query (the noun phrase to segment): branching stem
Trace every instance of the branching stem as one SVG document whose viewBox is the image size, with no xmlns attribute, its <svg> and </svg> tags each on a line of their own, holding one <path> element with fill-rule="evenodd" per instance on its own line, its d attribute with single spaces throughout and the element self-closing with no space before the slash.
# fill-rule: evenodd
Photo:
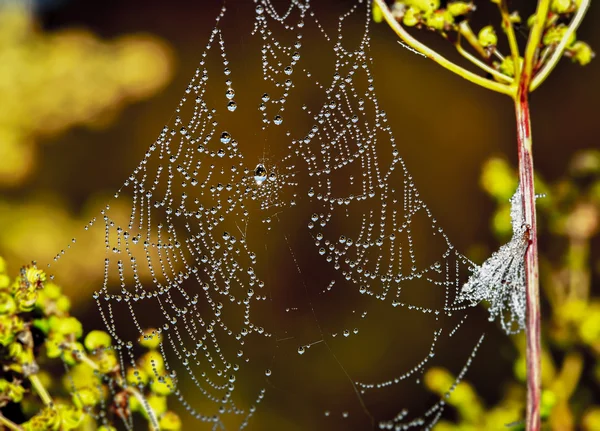
<svg viewBox="0 0 600 431">
<path fill-rule="evenodd" d="M 124 389 L 128 393 L 136 398 L 140 404 L 145 410 L 149 419 L 149 427 L 150 431 L 160 431 L 160 428 L 156 414 L 145 398 L 143 394 L 135 388 L 128 384 L 117 371 L 115 380 L 117 385 Z M 96 362 L 84 352 L 78 350 L 76 355 L 77 359 L 91 368 L 96 371 L 100 371 L 100 369 Z M 66 346 L 69 348 L 74 349 L 73 346 Z"/>
<path fill-rule="evenodd" d="M 385 19 L 388 24 L 405 43 L 412 48 L 421 53 L 428 58 L 467 80 L 490 90 L 509 95 L 512 95 L 514 92 L 512 87 L 485 78 L 467 70 L 462 67 L 457 65 L 411 36 L 398 22 L 388 7 L 384 0 L 374 0 L 380 8 Z"/>
<path fill-rule="evenodd" d="M 530 85 L 529 91 L 534 91 L 548 76 L 554 68 L 562 56 L 568 42 L 581 23 L 590 5 L 590 0 L 582 0 L 575 15 L 571 21 L 568 28 L 560 42 L 556 47 L 548 60 L 544 62 L 540 69 L 533 78 Z"/>
<path fill-rule="evenodd" d="M 465 38 L 469 43 L 479 54 L 483 58 L 488 59 L 489 55 L 480 43 L 477 37 L 466 20 L 458 24 L 458 30 L 459 34 Z"/>
<path fill-rule="evenodd" d="M 507 84 L 511 84 L 513 82 L 513 78 L 506 75 L 486 64 L 468 52 L 462 47 L 460 37 L 455 44 L 457 51 L 466 59 L 481 69 L 497 78 L 499 80 Z"/>
<path fill-rule="evenodd" d="M 512 23 L 510 17 L 510 13 L 506 4 L 506 0 L 500 0 L 498 4 L 502 18 L 502 25 L 505 32 L 508 40 L 515 71 L 514 76 L 518 79 L 521 73 L 520 68 L 520 56 L 519 49 L 516 37 Z"/>
<path fill-rule="evenodd" d="M 524 79 L 528 82 L 528 86 L 530 82 L 533 71 L 533 67 L 537 64 L 537 60 L 539 53 L 539 48 L 546 25 L 551 0 L 539 0 L 538 3 L 535 15 L 536 17 L 533 25 L 530 31 L 525 51 L 523 66 Z M 526 90 L 530 90 L 527 86 Z"/>
</svg>

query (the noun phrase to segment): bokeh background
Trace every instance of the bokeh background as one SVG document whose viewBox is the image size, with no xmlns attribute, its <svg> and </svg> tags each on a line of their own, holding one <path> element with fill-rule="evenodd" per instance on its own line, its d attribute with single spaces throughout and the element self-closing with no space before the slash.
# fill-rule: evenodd
<svg viewBox="0 0 600 431">
<path fill-rule="evenodd" d="M 197 64 L 221 2 L 134 0 L 124 1 L 42 0 L 30 3 L 0 2 L 0 253 L 14 270 L 33 259 L 44 264 L 73 239 L 129 175 L 170 117 Z M 491 227 L 496 203 L 480 188 L 481 169 L 491 157 L 501 157 L 516 167 L 516 148 L 513 106 L 508 98 L 477 87 L 401 47 L 391 29 L 382 24 L 372 26 L 373 71 L 379 100 L 388 115 L 403 156 L 422 197 L 457 248 L 479 262 L 499 245 Z M 600 100 L 600 64 L 596 61 L 583 68 L 564 60 L 532 98 L 532 117 L 536 168 L 549 183 L 565 175 L 572 157 L 581 149 L 598 148 Z M 104 252 L 101 238 L 92 238 L 79 245 L 78 254 L 70 260 L 69 273 L 63 276 L 63 287 L 73 300 L 75 312 L 89 328 L 100 325 L 96 313 L 85 313 L 91 306 L 90 295 L 102 278 L 100 262 Z M 508 338 L 493 332 L 470 376 L 483 397 L 491 402 L 500 397 L 499 381 L 511 378 L 515 349 Z M 577 36 L 600 50 L 600 9 L 594 3 Z M 319 6 L 334 11 L 344 6 L 344 2 L 333 0 Z M 432 44 L 452 56 L 452 48 L 432 37 Z M 480 20 L 497 19 L 484 5 Z M 245 47 L 229 46 L 231 56 Z M 542 244 L 553 243 L 551 236 L 541 239 Z M 484 377 L 494 369 L 494 380 Z M 240 0 L 227 2 L 234 9 Z"/>
</svg>

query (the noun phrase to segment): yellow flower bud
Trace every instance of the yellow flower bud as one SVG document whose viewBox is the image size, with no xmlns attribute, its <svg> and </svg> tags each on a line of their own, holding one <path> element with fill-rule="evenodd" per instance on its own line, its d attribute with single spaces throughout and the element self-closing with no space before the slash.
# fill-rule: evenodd
<svg viewBox="0 0 600 431">
<path fill-rule="evenodd" d="M 472 2 L 467 2 L 457 1 L 455 2 L 448 3 L 447 8 L 450 14 L 454 16 L 462 16 L 467 14 L 476 8 Z"/>
<path fill-rule="evenodd" d="M 109 334 L 103 331 L 97 330 L 93 330 L 85 336 L 84 345 L 88 351 L 94 351 L 98 349 L 105 349 L 111 346 L 112 342 L 112 339 Z"/>
<path fill-rule="evenodd" d="M 557 397 L 555 393 L 549 390 L 544 390 L 542 393 L 540 410 L 540 414 L 542 419 L 546 419 L 550 417 L 551 412 L 557 401 Z"/>
<path fill-rule="evenodd" d="M 162 335 L 158 333 L 155 329 L 147 329 L 139 339 L 139 344 L 144 347 L 150 349 L 157 349 L 162 341 Z"/>
<path fill-rule="evenodd" d="M 595 56 L 595 54 L 587 43 L 579 41 L 576 41 L 569 49 L 570 53 L 573 61 L 578 63 L 583 66 L 589 64 Z"/>
<path fill-rule="evenodd" d="M 485 48 L 495 46 L 497 45 L 498 39 L 495 31 L 492 25 L 488 25 L 480 30 L 478 36 L 478 40 L 481 45 Z"/>
<path fill-rule="evenodd" d="M 60 357 L 63 351 L 62 345 L 65 341 L 64 336 L 61 334 L 51 332 L 45 342 L 46 351 L 46 355 L 50 358 L 55 358 Z"/>
<path fill-rule="evenodd" d="M 446 370 L 442 368 L 438 367 L 433 367 L 426 372 L 424 376 L 424 382 L 427 388 L 433 392 L 437 394 L 442 394 L 452 385 L 454 381 L 454 377 Z"/>
<path fill-rule="evenodd" d="M 118 359 L 115 351 L 111 350 L 103 350 L 100 354 L 97 360 L 97 364 L 100 372 L 104 373 L 108 373 L 113 371 L 118 365 Z"/>
<path fill-rule="evenodd" d="M 164 373 L 164 360 L 162 356 L 159 352 L 155 351 L 149 351 L 140 358 L 139 362 L 140 368 L 144 370 L 148 375 L 153 377 Z"/>
<path fill-rule="evenodd" d="M 175 412 L 171 411 L 166 411 L 160 419 L 159 424 L 160 429 L 164 431 L 178 431 L 181 429 L 182 425 L 181 419 L 179 417 Z"/>
<path fill-rule="evenodd" d="M 67 335 L 74 335 L 75 338 L 80 338 L 83 332 L 83 328 L 81 322 L 74 317 L 65 317 L 51 316 L 49 320 L 50 326 L 52 331 L 60 334 Z"/>
<path fill-rule="evenodd" d="M 44 271 L 40 269 L 38 269 L 35 265 L 31 265 L 26 267 L 25 272 L 25 278 L 32 286 L 37 287 L 41 285 L 46 279 L 46 275 Z"/>
<path fill-rule="evenodd" d="M 417 12 L 421 12 L 425 15 L 428 15 L 432 13 L 440 7 L 440 0 L 408 0 L 404 3 L 409 6 L 415 8 Z"/>
<path fill-rule="evenodd" d="M 444 10 L 437 10 L 427 18 L 426 23 L 429 28 L 440 31 L 444 30 L 454 22 L 454 18 L 448 11 Z"/>
<path fill-rule="evenodd" d="M 84 418 L 84 414 L 83 410 L 70 406 L 60 404 L 58 407 L 60 418 L 61 416 L 61 430 L 71 430 L 76 429 L 80 425 Z"/>
<path fill-rule="evenodd" d="M 600 407 L 592 407 L 586 411 L 582 418 L 581 422 L 582 426 L 585 431 L 591 431 L 600 429 Z"/>
<path fill-rule="evenodd" d="M 573 4 L 572 0 L 552 0 L 551 5 L 550 7 L 552 11 L 559 14 L 563 14 L 569 12 L 572 8 Z"/>
<path fill-rule="evenodd" d="M 565 24 L 561 24 L 547 30 L 543 37 L 542 41 L 544 45 L 554 45 L 560 43 L 564 37 L 567 32 L 568 28 Z M 567 48 L 574 43 L 576 38 L 574 31 L 570 36 L 567 42 Z"/>
<path fill-rule="evenodd" d="M 407 26 L 408 27 L 412 27 L 416 25 L 420 22 L 419 15 L 418 11 L 413 7 L 409 7 L 406 11 L 403 17 L 403 24 Z"/>
<path fill-rule="evenodd" d="M 140 368 L 129 368 L 126 375 L 126 379 L 129 384 L 137 386 L 141 384 L 146 385 L 149 380 L 149 376 L 145 371 Z"/>
<path fill-rule="evenodd" d="M 58 299 L 61 295 L 61 289 L 56 284 L 52 283 L 48 283 L 44 285 L 43 292 L 46 297 L 50 299 L 54 300 Z"/>
<path fill-rule="evenodd" d="M 63 313 L 67 313 L 70 309 L 71 303 L 70 299 L 66 296 L 63 295 L 56 300 L 56 308 Z"/>
<path fill-rule="evenodd" d="M 79 355 L 84 352 L 84 348 L 82 344 L 77 342 L 70 345 L 70 348 L 64 350 L 63 359 L 67 364 L 71 365 L 75 365 L 79 360 Z"/>
<path fill-rule="evenodd" d="M 383 13 L 377 3 L 373 3 L 372 7 L 372 11 L 373 21 L 376 23 L 381 23 L 383 20 Z"/>
<path fill-rule="evenodd" d="M 150 387 L 153 392 L 159 395 L 167 395 L 171 394 L 174 390 L 176 385 L 175 381 L 169 376 L 162 376 L 164 377 L 159 377 L 152 380 Z"/>
<path fill-rule="evenodd" d="M 19 310 L 23 312 L 27 312 L 31 311 L 35 307 L 38 295 L 36 291 L 24 288 L 17 290 L 15 297 L 16 303 Z"/>
<path fill-rule="evenodd" d="M 6 293 L 0 293 L 0 314 L 13 314 L 16 310 L 17 306 L 11 294 Z"/>
<path fill-rule="evenodd" d="M 97 388 L 87 387 L 82 387 L 77 390 L 72 396 L 72 400 L 74 405 L 79 408 L 83 409 L 95 406 L 100 400 L 101 395 Z"/>
<path fill-rule="evenodd" d="M 505 57 L 503 61 L 500 63 L 499 68 L 500 72 L 501 72 L 508 76 L 513 77 L 515 74 L 515 66 L 512 57 Z M 523 59 L 523 58 L 519 56 L 519 62 L 522 69 Z"/>
</svg>

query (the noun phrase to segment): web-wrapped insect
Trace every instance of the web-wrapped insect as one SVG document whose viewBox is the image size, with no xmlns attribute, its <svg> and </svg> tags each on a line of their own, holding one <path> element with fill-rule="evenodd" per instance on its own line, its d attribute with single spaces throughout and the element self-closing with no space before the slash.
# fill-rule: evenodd
<svg viewBox="0 0 600 431">
<path fill-rule="evenodd" d="M 509 334 L 519 333 L 525 326 L 526 306 L 525 275 L 525 256 L 530 240 L 530 228 L 525 222 L 520 189 L 518 188 L 510 200 L 511 206 L 510 214 L 513 233 L 511 240 L 494 253 L 480 266 L 476 268 L 467 282 L 463 286 L 457 298 L 457 302 L 475 305 L 485 300 L 489 306 L 490 321 L 500 317 L 500 322 L 504 331 Z"/>
</svg>

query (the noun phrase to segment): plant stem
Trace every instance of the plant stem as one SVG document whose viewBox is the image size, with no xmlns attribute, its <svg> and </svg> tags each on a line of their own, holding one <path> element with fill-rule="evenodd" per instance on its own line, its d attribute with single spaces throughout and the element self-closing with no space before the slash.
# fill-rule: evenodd
<svg viewBox="0 0 600 431">
<path fill-rule="evenodd" d="M 0 415 L 0 424 L 10 430 L 17 431 L 22 431 L 22 427 L 21 426 L 16 424 L 1 414 Z"/>
<path fill-rule="evenodd" d="M 114 372 L 115 383 L 136 398 L 140 404 L 145 410 L 148 415 L 149 421 L 149 431 L 160 431 L 160 428 L 156 414 L 145 398 L 143 394 L 133 387 L 128 384 L 122 377 L 118 371 Z M 100 371 L 100 369 L 96 362 L 88 356 L 83 351 L 77 351 L 77 359 L 91 367 L 93 370 Z M 75 349 L 71 346 L 69 347 L 73 350 Z"/>
<path fill-rule="evenodd" d="M 388 24 L 401 39 L 409 46 L 440 65 L 469 81 L 488 89 L 501 93 L 509 95 L 513 95 L 513 88 L 507 85 L 488 79 L 469 71 L 454 63 L 419 41 L 410 35 L 399 23 L 388 7 L 384 0 L 374 0 L 382 12 L 384 18 Z"/>
<path fill-rule="evenodd" d="M 509 12 L 506 0 L 500 0 L 498 4 L 501 13 L 502 19 L 502 25 L 508 39 L 512 58 L 514 66 L 515 76 L 517 80 L 521 72 L 520 68 L 519 53 L 519 49 L 516 37 L 512 23 L 510 17 L 510 12 Z"/>
<path fill-rule="evenodd" d="M 548 76 L 554 68 L 562 56 L 568 42 L 581 23 L 589 7 L 590 0 L 582 0 L 579 7 L 568 28 L 560 42 L 554 50 L 550 58 L 544 63 L 539 71 L 532 80 L 530 86 L 530 91 L 534 91 Z"/>
<path fill-rule="evenodd" d="M 527 373 L 527 396 L 526 429 L 530 431 L 539 431 L 541 426 L 540 413 L 541 391 L 541 333 L 538 256 L 535 199 L 531 128 L 528 93 L 529 81 L 526 76 L 522 76 L 517 94 L 514 100 L 517 126 L 519 169 L 519 183 L 522 199 L 524 219 L 529 231 L 529 245 L 526 252 L 525 259 L 526 307 L 527 307 L 526 334 L 527 346 L 526 351 Z"/>
<path fill-rule="evenodd" d="M 46 406 L 53 406 L 53 401 L 51 397 L 36 374 L 34 374 L 29 376 L 30 382 Z"/>
</svg>

